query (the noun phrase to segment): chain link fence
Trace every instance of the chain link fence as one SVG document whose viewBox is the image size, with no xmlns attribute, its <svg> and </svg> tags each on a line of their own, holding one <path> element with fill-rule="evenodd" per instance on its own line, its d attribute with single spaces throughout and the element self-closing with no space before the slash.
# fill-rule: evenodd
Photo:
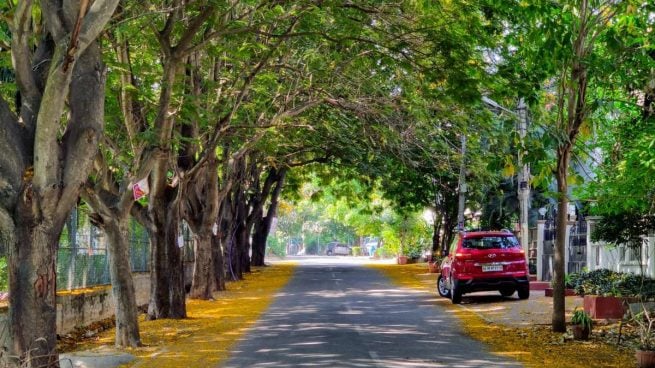
<svg viewBox="0 0 655 368">
<path fill-rule="evenodd" d="M 108 253 L 108 243 L 107 236 L 98 228 L 91 224 L 87 216 L 83 210 L 75 209 L 67 222 L 60 239 L 57 260 L 57 290 L 70 290 L 95 286 L 99 285 L 110 284 Z M 133 272 L 148 272 L 150 255 L 148 234 L 146 230 L 135 221 L 131 219 L 129 227 L 130 252 L 130 261 Z"/>
</svg>

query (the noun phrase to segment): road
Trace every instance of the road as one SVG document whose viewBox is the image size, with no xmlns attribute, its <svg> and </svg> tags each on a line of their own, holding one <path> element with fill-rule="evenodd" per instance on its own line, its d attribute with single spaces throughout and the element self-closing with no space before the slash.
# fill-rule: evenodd
<svg viewBox="0 0 655 368">
<path fill-rule="evenodd" d="M 521 367 L 518 362 L 489 354 L 484 345 L 464 335 L 459 326 L 457 318 L 435 302 L 436 295 L 398 287 L 377 271 L 363 266 L 358 259 L 350 257 L 319 257 L 302 259 L 293 277 L 260 320 L 237 345 L 230 358 L 222 367 L 410 367 Z"/>
</svg>

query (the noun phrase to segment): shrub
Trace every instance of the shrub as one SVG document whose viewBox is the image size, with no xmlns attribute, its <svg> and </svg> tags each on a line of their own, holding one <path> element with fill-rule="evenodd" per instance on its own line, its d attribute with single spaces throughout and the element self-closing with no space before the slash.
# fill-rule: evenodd
<svg viewBox="0 0 655 368">
<path fill-rule="evenodd" d="M 655 295 L 655 280 L 630 273 L 621 273 L 606 269 L 597 270 L 575 274 L 571 274 L 570 281 L 578 295 L 599 295 L 629 297 L 640 297 L 644 299 L 652 299 Z"/>
<path fill-rule="evenodd" d="M 267 239 L 267 252 L 275 255 L 279 257 L 286 257 L 286 245 L 283 238 L 281 239 L 275 236 L 269 236 Z"/>
<path fill-rule="evenodd" d="M 352 255 L 354 256 L 358 256 L 362 255 L 361 248 L 362 247 L 356 246 L 354 247 L 352 247 Z"/>
</svg>

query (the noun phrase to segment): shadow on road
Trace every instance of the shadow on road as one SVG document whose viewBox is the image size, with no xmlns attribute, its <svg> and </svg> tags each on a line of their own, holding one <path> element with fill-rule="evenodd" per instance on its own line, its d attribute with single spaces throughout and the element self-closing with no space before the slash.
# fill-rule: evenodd
<svg viewBox="0 0 655 368">
<path fill-rule="evenodd" d="M 321 265 L 300 266 L 292 281 L 279 296 L 269 311 L 238 346 L 226 367 L 296 367 L 301 366 L 324 367 L 518 367 L 518 363 L 489 354 L 482 344 L 463 335 L 459 328 L 457 319 L 446 309 L 439 305 L 439 296 L 393 286 L 375 270 L 355 266 Z M 464 299 L 468 302 L 483 303 L 499 300 L 491 295 Z"/>
</svg>

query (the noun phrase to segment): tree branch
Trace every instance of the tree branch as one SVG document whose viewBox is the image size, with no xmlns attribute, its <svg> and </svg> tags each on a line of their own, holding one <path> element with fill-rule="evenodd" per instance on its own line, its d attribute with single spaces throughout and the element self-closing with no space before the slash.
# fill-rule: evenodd
<svg viewBox="0 0 655 368">
<path fill-rule="evenodd" d="M 64 72 L 66 72 L 75 58 L 76 52 L 78 46 L 79 36 L 81 28 L 83 18 L 86 14 L 89 3 L 89 0 L 81 0 L 80 6 L 78 11 L 78 15 L 70 38 L 69 45 L 68 49 L 66 53 L 66 59 L 64 63 L 63 68 Z"/>
<path fill-rule="evenodd" d="M 120 0 L 95 0 L 90 7 L 84 18 L 78 41 L 78 46 L 76 51 L 76 55 L 80 55 L 91 43 L 95 41 L 111 18 L 115 11 Z"/>
<path fill-rule="evenodd" d="M 39 100 L 40 96 L 40 92 L 36 82 L 35 77 L 32 71 L 31 52 L 30 39 L 32 38 L 32 34 L 30 26 L 32 6 L 32 0 L 28 0 L 19 2 L 14 15 L 14 20 L 11 31 L 12 31 L 11 47 L 12 51 L 13 64 L 15 69 L 17 83 L 22 96 L 26 100 L 28 105 Z M 38 110 L 38 106 L 27 106 L 35 115 Z M 34 122 L 23 122 L 27 124 L 31 124 Z"/>
<path fill-rule="evenodd" d="M 55 42 L 59 42 L 67 33 L 60 17 L 61 3 L 60 1 L 46 0 L 41 2 L 43 9 L 42 13 L 46 20 L 47 29 L 50 33 L 52 37 Z"/>
<path fill-rule="evenodd" d="M 63 137 L 63 151 L 64 165 L 62 179 L 63 184 L 61 197 L 58 206 L 58 210 L 63 217 L 77 200 L 78 194 L 80 189 L 86 181 L 96 155 L 99 137 L 103 131 L 104 119 L 105 84 L 106 74 L 105 67 L 101 64 L 102 54 L 99 45 L 93 44 L 81 55 L 79 63 L 74 63 L 73 77 L 71 83 L 69 99 L 70 119 Z"/>
<path fill-rule="evenodd" d="M 176 22 L 178 21 L 182 10 L 182 4 L 181 0 L 174 0 L 173 5 L 172 3 L 172 8 L 166 21 L 164 28 L 159 32 L 157 32 L 158 36 L 165 40 L 170 41 L 170 35 Z"/>
<path fill-rule="evenodd" d="M 5 245 L 6 249 L 11 249 L 11 244 L 13 243 L 16 231 L 15 230 L 15 224 L 10 212 L 0 206 L 0 242 Z"/>
<path fill-rule="evenodd" d="M 21 181 L 27 160 L 24 146 L 21 128 L 17 123 L 17 118 L 11 111 L 5 101 L 0 96 L 0 152 L 4 152 L 0 157 L 0 207 L 4 207 L 8 209 L 12 209 L 16 202 L 21 185 Z"/>
<path fill-rule="evenodd" d="M 213 6 L 207 6 L 200 9 L 200 14 L 191 20 L 190 24 L 187 28 L 182 36 L 178 42 L 174 47 L 174 49 L 172 57 L 176 58 L 181 59 L 188 55 L 188 50 L 191 43 L 193 39 L 197 34 L 198 31 L 207 20 L 214 15 L 215 7 Z"/>
</svg>

